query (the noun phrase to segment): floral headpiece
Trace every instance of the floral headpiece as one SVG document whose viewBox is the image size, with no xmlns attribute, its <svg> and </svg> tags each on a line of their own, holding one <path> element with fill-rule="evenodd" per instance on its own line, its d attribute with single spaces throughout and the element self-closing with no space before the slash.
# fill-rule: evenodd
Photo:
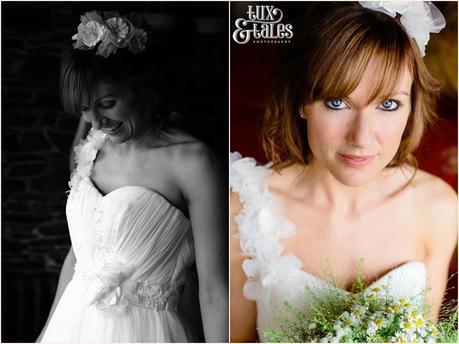
<svg viewBox="0 0 459 344">
<path fill-rule="evenodd" d="M 92 11 L 84 14 L 80 17 L 81 21 L 78 27 L 78 33 L 71 38 L 77 41 L 72 45 L 76 49 L 81 49 L 86 50 L 93 49 L 100 41 L 96 54 L 105 57 L 116 52 L 118 48 L 128 48 L 132 53 L 136 54 L 141 52 L 145 49 L 145 45 L 147 40 L 147 34 L 144 30 L 135 27 L 127 18 L 122 16 L 115 12 L 103 12 L 104 19 L 97 11 Z"/>
<path fill-rule="evenodd" d="M 435 5 L 430 2 L 416 1 L 359 1 L 360 5 L 366 8 L 382 12 L 394 18 L 396 17 L 397 13 L 400 15 L 400 22 L 403 26 L 408 34 L 410 36 L 415 39 L 419 47 L 422 56 L 425 56 L 425 47 L 429 40 L 430 33 L 438 33 L 446 26 L 445 18 Z"/>
</svg>

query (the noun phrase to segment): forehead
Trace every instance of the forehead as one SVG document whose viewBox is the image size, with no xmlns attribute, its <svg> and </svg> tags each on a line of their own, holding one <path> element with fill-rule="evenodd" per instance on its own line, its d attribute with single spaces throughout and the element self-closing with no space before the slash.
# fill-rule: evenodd
<svg viewBox="0 0 459 344">
<path fill-rule="evenodd" d="M 376 99 L 398 94 L 410 95 L 413 79 L 409 67 L 405 64 L 401 65 L 399 71 L 395 70 L 381 71 L 381 65 L 377 59 L 372 59 L 366 67 L 360 80 L 357 86 L 349 96 L 352 98 L 358 98 L 368 103 Z"/>
<path fill-rule="evenodd" d="M 375 52 L 372 54 L 367 54 L 359 53 L 355 58 L 348 61 L 337 61 L 334 67 L 326 71 L 324 76 L 318 83 L 319 87 L 314 90 L 312 101 L 323 99 L 351 97 L 357 91 L 362 98 L 360 102 L 368 104 L 373 102 L 393 95 L 401 90 L 409 93 L 412 85 L 412 69 L 409 60 L 404 56 L 393 56 L 390 54 L 382 54 Z"/>
</svg>

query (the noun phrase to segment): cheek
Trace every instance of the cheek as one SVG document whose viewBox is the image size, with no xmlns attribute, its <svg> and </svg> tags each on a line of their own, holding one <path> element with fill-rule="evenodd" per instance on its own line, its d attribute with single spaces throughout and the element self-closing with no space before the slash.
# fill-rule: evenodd
<svg viewBox="0 0 459 344">
<path fill-rule="evenodd" d="M 88 114 L 84 113 L 82 115 L 83 120 L 84 120 L 89 123 L 90 123 L 92 119 Z"/>
<path fill-rule="evenodd" d="M 143 125 L 145 121 L 144 117 L 144 112 L 139 104 L 132 103 L 128 108 L 127 107 L 126 112 L 125 112 L 129 119 L 132 125 L 139 126 Z"/>
<path fill-rule="evenodd" d="M 345 132 L 346 124 L 342 120 L 335 118 L 328 118 L 324 114 L 321 118 L 317 118 L 311 117 L 307 123 L 309 144 L 312 149 L 316 148 L 320 149 L 329 146 L 333 146 L 341 143 L 345 136 Z"/>
<path fill-rule="evenodd" d="M 408 116 L 403 116 L 397 120 L 387 121 L 380 124 L 379 132 L 379 136 L 380 140 L 386 147 L 391 147 L 391 150 L 395 150 L 394 155 L 398 148 L 403 134 L 406 127 Z"/>
</svg>

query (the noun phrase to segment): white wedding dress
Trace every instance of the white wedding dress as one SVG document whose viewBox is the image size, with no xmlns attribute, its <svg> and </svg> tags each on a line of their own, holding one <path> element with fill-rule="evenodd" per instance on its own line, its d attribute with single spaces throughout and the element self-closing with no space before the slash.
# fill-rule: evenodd
<svg viewBox="0 0 459 344">
<path fill-rule="evenodd" d="M 192 339 L 177 309 L 178 302 L 189 268 L 194 262 L 193 238 L 189 220 L 183 213 L 160 194 L 148 188 L 136 186 L 124 186 L 103 196 L 94 185 L 90 178 L 93 163 L 106 138 L 103 132 L 92 129 L 85 140 L 75 149 L 78 164 L 70 182 L 71 189 L 67 203 L 66 212 L 73 249 L 76 257 L 75 273 L 62 296 L 41 342 L 186 342 Z"/>
<path fill-rule="evenodd" d="M 276 318 L 285 309 L 284 302 L 288 301 L 294 306 L 307 312 L 307 305 L 311 300 L 311 293 L 306 293 L 306 288 L 314 291 L 316 297 L 329 292 L 331 288 L 335 292 L 344 293 L 348 292 L 302 269 L 302 263 L 295 255 L 290 252 L 285 253 L 279 239 L 293 236 L 295 232 L 294 225 L 285 217 L 283 205 L 269 190 L 266 179 L 272 171 L 268 165 L 259 166 L 253 158 L 242 158 L 239 153 L 232 153 L 231 158 L 231 167 L 230 182 L 232 190 L 238 193 L 242 208 L 235 219 L 238 225 L 238 232 L 237 237 L 240 241 L 241 250 L 248 258 L 243 261 L 243 269 L 247 277 L 243 290 L 245 298 L 255 301 L 257 306 L 257 330 L 260 341 L 266 341 L 264 333 L 270 330 L 275 330 L 279 328 Z M 426 268 L 423 262 L 412 261 L 404 264 L 394 269 L 370 285 L 367 290 L 379 286 L 386 285 L 388 294 L 397 298 L 417 299 L 421 304 L 426 285 Z"/>
</svg>

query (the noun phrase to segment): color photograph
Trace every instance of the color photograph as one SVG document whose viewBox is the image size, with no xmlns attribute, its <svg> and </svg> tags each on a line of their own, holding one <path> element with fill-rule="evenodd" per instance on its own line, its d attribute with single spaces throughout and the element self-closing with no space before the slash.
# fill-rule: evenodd
<svg viewBox="0 0 459 344">
<path fill-rule="evenodd" d="M 457 2 L 280 2 L 231 2 L 231 103 L 230 177 L 231 195 L 230 296 L 230 341 L 239 342 L 457 342 Z"/>
</svg>

